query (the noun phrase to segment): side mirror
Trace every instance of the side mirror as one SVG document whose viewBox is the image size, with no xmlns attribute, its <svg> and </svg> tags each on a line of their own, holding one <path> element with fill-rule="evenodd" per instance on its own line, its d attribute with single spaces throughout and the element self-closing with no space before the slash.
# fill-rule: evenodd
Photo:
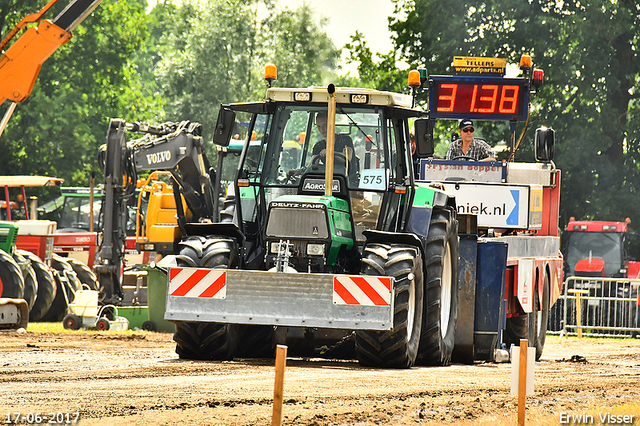
<svg viewBox="0 0 640 426">
<path fill-rule="evenodd" d="M 536 129 L 535 134 L 535 157 L 536 161 L 549 162 L 553 160 L 554 154 L 555 138 L 555 134 L 554 130 L 549 128 L 544 127 Z"/>
<path fill-rule="evenodd" d="M 419 158 L 429 157 L 433 156 L 434 152 L 433 129 L 431 120 L 427 118 L 424 118 L 415 120 L 414 125 L 414 132 L 416 143 L 416 151 Z"/>
<path fill-rule="evenodd" d="M 236 112 L 232 110 L 221 107 L 218 117 L 213 137 L 213 142 L 218 145 L 225 147 L 229 145 L 232 134 L 234 129 Z"/>
</svg>

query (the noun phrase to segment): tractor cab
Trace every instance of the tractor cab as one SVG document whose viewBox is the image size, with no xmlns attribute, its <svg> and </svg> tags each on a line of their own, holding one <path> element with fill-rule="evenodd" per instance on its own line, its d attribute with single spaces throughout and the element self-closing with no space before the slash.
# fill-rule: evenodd
<svg viewBox="0 0 640 426">
<path fill-rule="evenodd" d="M 423 115 L 420 111 L 412 109 L 411 96 L 365 89 L 335 88 L 336 106 L 334 126 L 327 125 L 327 107 L 330 96 L 326 88 L 313 87 L 304 89 L 268 88 L 266 102 L 260 103 L 226 105 L 222 110 L 252 113 L 248 132 L 257 136 L 246 145 L 238 167 L 236 216 L 235 220 L 245 236 L 255 235 L 255 243 L 249 244 L 256 253 L 256 259 L 266 259 L 266 269 L 274 267 L 284 255 L 291 266 L 300 272 L 314 271 L 339 272 L 359 268 L 359 252 L 357 247 L 365 242 L 365 232 L 373 230 L 397 231 L 403 228 L 408 216 L 406 205 L 412 194 L 413 173 L 410 146 L 408 118 Z M 328 161 L 327 127 L 334 129 L 333 162 Z M 326 187 L 326 172 L 332 166 L 330 192 Z"/>
<path fill-rule="evenodd" d="M 605 221 L 575 220 L 572 216 L 562 235 L 562 248 L 565 258 L 565 274 L 569 276 L 592 277 L 618 277 L 635 278 L 640 271 L 640 264 L 637 251 L 638 243 L 638 235 L 629 231 L 629 219 L 623 222 Z"/>
</svg>

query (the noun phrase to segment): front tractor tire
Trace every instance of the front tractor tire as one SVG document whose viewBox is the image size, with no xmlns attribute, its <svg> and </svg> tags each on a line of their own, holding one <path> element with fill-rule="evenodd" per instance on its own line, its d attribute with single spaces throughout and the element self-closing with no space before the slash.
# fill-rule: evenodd
<svg viewBox="0 0 640 426">
<path fill-rule="evenodd" d="M 392 368 L 408 368 L 414 365 L 417 356 L 421 330 L 423 311 L 423 265 L 420 251 L 415 247 L 398 244 L 380 244 L 376 243 L 365 246 L 362 262 L 363 274 L 393 277 L 395 279 L 394 298 L 393 329 L 386 331 L 357 331 L 355 345 L 357 358 L 361 365 L 366 366 Z"/>
<path fill-rule="evenodd" d="M 449 365 L 454 346 L 458 306 L 458 241 L 456 215 L 454 210 L 446 209 L 434 209 L 428 230 L 426 253 L 426 274 L 425 315 L 423 316 L 422 333 L 417 363 L 424 365 Z"/>
<path fill-rule="evenodd" d="M 192 322 L 175 322 L 176 330 L 173 337 L 176 344 L 176 352 L 181 359 L 208 360 L 231 360 L 235 356 L 238 343 L 238 326 L 228 324 Z M 204 237 L 196 236 L 187 238 L 180 243 L 179 252 L 176 258 L 178 266 L 185 267 L 199 267 L 221 269 L 227 269 L 236 265 L 237 259 L 237 246 L 234 240 L 224 237 Z"/>
</svg>

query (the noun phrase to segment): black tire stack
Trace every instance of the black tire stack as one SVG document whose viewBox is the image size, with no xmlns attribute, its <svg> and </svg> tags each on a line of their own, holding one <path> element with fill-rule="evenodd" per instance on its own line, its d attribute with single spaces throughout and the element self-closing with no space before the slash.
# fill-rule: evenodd
<svg viewBox="0 0 640 426">
<path fill-rule="evenodd" d="M 56 283 L 51 270 L 37 255 L 25 250 L 16 250 L 17 253 L 30 262 L 30 265 L 34 272 L 37 284 L 37 295 L 33 305 L 30 310 L 30 321 L 42 321 L 43 316 L 48 312 L 52 303 L 56 296 L 57 290 Z"/>
<path fill-rule="evenodd" d="M 49 309 L 41 319 L 44 322 L 61 322 L 67 313 L 69 304 L 75 299 L 75 293 L 81 285 L 74 271 L 67 261 L 61 256 L 54 254 L 52 258 L 52 272 L 56 285 L 56 295 L 51 304 Z"/>
<path fill-rule="evenodd" d="M 25 286 L 21 268 L 11 256 L 2 250 L 0 250 L 0 296 L 3 298 L 7 298 L 22 299 L 24 295 L 24 286 Z"/>
</svg>

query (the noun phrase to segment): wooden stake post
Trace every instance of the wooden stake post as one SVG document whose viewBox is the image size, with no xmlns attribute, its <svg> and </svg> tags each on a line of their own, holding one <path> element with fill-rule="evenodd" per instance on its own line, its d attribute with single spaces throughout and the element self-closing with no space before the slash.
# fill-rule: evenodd
<svg viewBox="0 0 640 426">
<path fill-rule="evenodd" d="M 273 405 L 272 426 L 280 426 L 282 422 L 283 387 L 284 381 L 284 373 L 286 364 L 287 346 L 281 345 L 277 345 L 276 349 L 275 372 L 274 400 Z"/>
<path fill-rule="evenodd" d="M 528 341 L 525 339 L 520 339 L 519 364 L 518 400 L 518 426 L 525 426 L 526 389 L 527 358 L 527 353 Z"/>
<path fill-rule="evenodd" d="M 588 295 L 589 291 L 588 290 L 570 289 L 567 291 L 570 293 L 574 293 L 576 298 L 576 304 L 575 302 L 576 312 L 576 318 L 577 334 L 578 338 L 582 338 L 582 323 L 581 318 L 582 314 L 581 301 L 582 300 L 581 295 Z"/>
</svg>

